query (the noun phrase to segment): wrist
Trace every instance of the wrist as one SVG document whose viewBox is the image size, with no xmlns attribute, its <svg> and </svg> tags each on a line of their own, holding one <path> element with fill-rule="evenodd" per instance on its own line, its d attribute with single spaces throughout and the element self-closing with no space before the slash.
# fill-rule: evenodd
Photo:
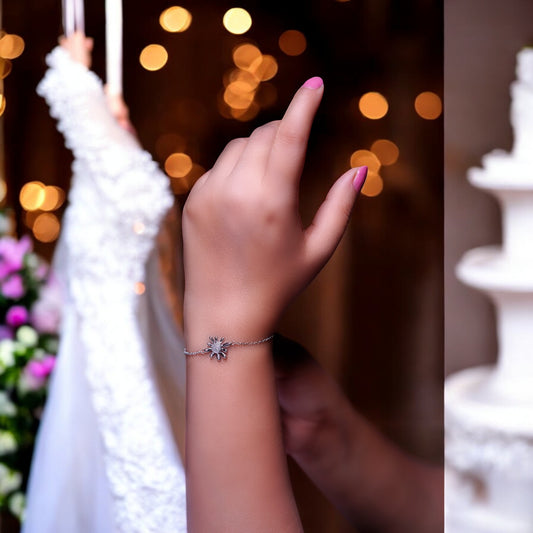
<svg viewBox="0 0 533 533">
<path fill-rule="evenodd" d="M 205 299 L 193 301 L 186 293 L 184 305 L 184 328 L 185 338 L 189 351 L 195 351 L 206 346 L 209 337 L 224 337 L 226 341 L 237 342 L 245 342 L 258 341 L 271 335 L 275 325 L 273 320 L 269 319 L 261 305 L 256 305 L 254 309 L 236 304 L 224 303 Z"/>
</svg>

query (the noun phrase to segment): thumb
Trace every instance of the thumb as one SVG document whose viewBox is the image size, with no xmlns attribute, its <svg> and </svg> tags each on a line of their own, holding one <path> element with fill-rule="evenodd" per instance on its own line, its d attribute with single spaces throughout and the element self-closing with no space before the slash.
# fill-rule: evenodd
<svg viewBox="0 0 533 533">
<path fill-rule="evenodd" d="M 326 198 L 318 210 L 311 224 L 306 231 L 306 250 L 311 269 L 318 272 L 327 262 L 340 242 L 348 223 L 355 200 L 365 181 L 369 169 L 365 166 L 350 169 L 337 180 L 331 188 Z"/>
</svg>

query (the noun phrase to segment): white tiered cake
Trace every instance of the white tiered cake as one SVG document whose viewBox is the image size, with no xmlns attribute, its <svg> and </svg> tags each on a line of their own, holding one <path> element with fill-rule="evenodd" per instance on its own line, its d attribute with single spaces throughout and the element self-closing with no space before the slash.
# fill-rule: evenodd
<svg viewBox="0 0 533 533">
<path fill-rule="evenodd" d="M 471 168 L 468 174 L 470 183 L 493 194 L 500 202 L 503 219 L 503 246 L 478 248 L 467 252 L 457 267 L 457 276 L 464 283 L 489 295 L 496 308 L 499 353 L 497 365 L 467 369 L 446 379 L 445 391 L 447 484 L 446 489 L 446 533 L 533 533 L 533 48 L 525 48 L 517 56 L 517 80 L 512 85 L 511 121 L 514 132 L 514 144 L 511 154 L 497 149 L 482 158 L 483 168 Z"/>
</svg>

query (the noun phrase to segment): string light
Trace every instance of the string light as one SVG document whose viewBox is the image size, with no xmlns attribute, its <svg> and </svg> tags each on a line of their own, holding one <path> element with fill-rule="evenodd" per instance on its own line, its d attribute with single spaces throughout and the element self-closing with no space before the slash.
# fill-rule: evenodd
<svg viewBox="0 0 533 533">
<path fill-rule="evenodd" d="M 19 193 L 19 200 L 22 207 L 28 211 L 39 210 L 45 199 L 45 187 L 43 183 L 38 181 L 32 181 L 24 184 Z"/>
<path fill-rule="evenodd" d="M 249 13 L 245 9 L 241 8 L 230 8 L 224 15 L 223 20 L 223 24 L 227 31 L 231 32 L 229 33 L 240 35 L 246 33 L 250 28 L 252 24 L 252 19 Z"/>
<path fill-rule="evenodd" d="M 54 186 L 44 186 L 44 199 L 39 208 L 44 211 L 53 211 L 58 209 L 64 203 L 65 197 L 65 192 L 61 188 Z"/>
<path fill-rule="evenodd" d="M 369 171 L 364 185 L 361 191 L 363 195 L 370 197 L 374 197 L 378 195 L 382 192 L 383 188 L 383 181 L 380 175 L 375 172 Z"/>
<path fill-rule="evenodd" d="M 395 143 L 389 140 L 385 139 L 379 139 L 374 142 L 371 146 L 371 150 L 378 158 L 382 165 L 386 166 L 394 164 L 398 159 L 400 153 L 399 149 Z"/>
<path fill-rule="evenodd" d="M 7 193 L 7 185 L 4 179 L 0 179 L 0 203 L 4 201 Z"/>
<path fill-rule="evenodd" d="M 251 102 L 247 108 L 243 109 L 232 108 L 230 111 L 231 116 L 239 121 L 243 122 L 251 120 L 256 117 L 260 110 L 260 106 L 255 102 Z"/>
<path fill-rule="evenodd" d="M 303 33 L 297 30 L 287 30 L 280 35 L 278 42 L 280 49 L 286 54 L 290 56 L 297 56 L 301 54 L 305 51 L 307 44 L 306 38 Z"/>
<path fill-rule="evenodd" d="M 0 38 L 0 57 L 7 59 L 14 59 L 20 56 L 24 52 L 25 44 L 23 38 L 17 35 L 13 34 L 6 34 Z"/>
<path fill-rule="evenodd" d="M 369 173 L 373 172 L 377 173 L 381 166 L 380 160 L 378 158 L 374 153 L 368 150 L 358 150 L 353 152 L 350 158 L 350 167 L 366 166 L 368 167 Z"/>
<path fill-rule="evenodd" d="M 258 47 L 250 43 L 245 43 L 237 46 L 233 49 L 232 56 L 235 65 L 241 69 L 247 70 L 256 60 L 262 56 L 262 54 Z"/>
<path fill-rule="evenodd" d="M 53 213 L 41 213 L 34 219 L 32 230 L 35 237 L 38 240 L 45 243 L 49 243 L 54 241 L 58 238 L 60 230 L 60 224 L 58 219 Z"/>
<path fill-rule="evenodd" d="M 177 178 L 184 177 L 192 170 L 193 164 L 190 156 L 184 153 L 173 153 L 166 159 L 165 164 L 165 170 L 167 174 L 171 177 Z"/>
<path fill-rule="evenodd" d="M 168 54 L 166 50 L 163 46 L 156 44 L 152 44 L 145 47 L 142 51 L 139 58 L 141 64 L 144 69 L 151 71 L 156 71 L 162 68 L 167 62 L 168 58 Z"/>
<path fill-rule="evenodd" d="M 172 6 L 163 11 L 160 16 L 159 21 L 162 28 L 166 31 L 174 33 L 186 31 L 190 26 L 192 21 L 192 14 L 186 9 L 179 6 Z"/>
<path fill-rule="evenodd" d="M 278 69 L 278 65 L 276 59 L 271 55 L 262 55 L 262 56 L 254 60 L 250 66 L 250 70 L 256 77 L 262 81 L 267 81 L 273 78 L 277 73 Z"/>
<path fill-rule="evenodd" d="M 143 295 L 146 289 L 145 284 L 141 282 L 136 282 L 134 285 L 134 292 L 138 295 Z"/>
<path fill-rule="evenodd" d="M 5 79 L 11 72 L 12 68 L 12 64 L 10 60 L 8 59 L 0 58 L 0 79 Z"/>
<path fill-rule="evenodd" d="M 433 120 L 439 117 L 442 112 L 442 101 L 438 95 L 429 91 L 420 93 L 416 98 L 414 105 L 416 111 L 419 116 L 427 120 Z"/>
<path fill-rule="evenodd" d="M 387 114 L 389 106 L 385 97 L 381 94 L 377 92 L 367 92 L 359 99 L 359 111 L 367 118 L 375 120 L 383 118 Z"/>
</svg>

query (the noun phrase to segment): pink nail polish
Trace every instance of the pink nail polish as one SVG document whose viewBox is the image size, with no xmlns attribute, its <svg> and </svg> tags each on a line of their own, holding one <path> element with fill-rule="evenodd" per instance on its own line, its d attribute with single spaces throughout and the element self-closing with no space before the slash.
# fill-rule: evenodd
<svg viewBox="0 0 533 533">
<path fill-rule="evenodd" d="M 323 79 L 317 76 L 311 78 L 306 81 L 303 85 L 304 88 L 317 89 L 323 86 Z"/>
<path fill-rule="evenodd" d="M 354 177 L 353 182 L 353 186 L 356 191 L 359 192 L 364 184 L 365 181 L 367 176 L 368 171 L 368 167 L 366 166 L 362 166 L 360 167 L 359 167 Z"/>
</svg>

